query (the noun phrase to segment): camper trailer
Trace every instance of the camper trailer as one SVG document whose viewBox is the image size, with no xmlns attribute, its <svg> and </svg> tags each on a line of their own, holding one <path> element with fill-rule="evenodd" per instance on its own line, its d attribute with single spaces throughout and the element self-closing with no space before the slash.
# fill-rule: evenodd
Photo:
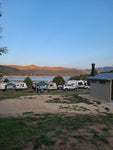
<svg viewBox="0 0 113 150">
<path fill-rule="evenodd" d="M 15 83 L 16 87 L 16 90 L 21 90 L 19 89 L 23 90 L 21 89 L 27 89 L 27 87 L 26 83 L 22 82 L 17 82 L 19 83 Z"/>
<path fill-rule="evenodd" d="M 26 83 L 22 82 L 14 83 L 15 82 L 11 82 L 9 83 L 1 83 L 0 86 L 0 90 L 7 90 L 8 89 L 9 90 L 15 88 L 15 90 L 17 90 L 22 89 L 20 90 L 25 89 L 27 89 L 27 87 Z"/>
<path fill-rule="evenodd" d="M 7 83 L 5 86 L 5 90 L 16 90 L 16 84 L 14 83 Z"/>
<path fill-rule="evenodd" d="M 57 88 L 57 87 L 56 83 L 55 83 L 51 81 L 51 82 L 48 83 L 48 90 L 56 90 Z"/>
<path fill-rule="evenodd" d="M 1 83 L 0 86 L 0 90 L 5 90 L 5 88 L 7 84 L 8 83 Z"/>
</svg>

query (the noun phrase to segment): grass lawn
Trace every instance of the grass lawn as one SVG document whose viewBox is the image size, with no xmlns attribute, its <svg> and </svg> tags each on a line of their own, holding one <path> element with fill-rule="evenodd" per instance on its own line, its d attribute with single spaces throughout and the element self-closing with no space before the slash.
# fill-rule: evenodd
<svg viewBox="0 0 113 150">
<path fill-rule="evenodd" d="M 11 98 L 17 98 L 21 96 L 35 95 L 36 94 L 37 96 L 37 93 L 31 89 L 28 89 L 26 90 L 11 91 L 0 91 L 0 100 L 11 99 L 9 98 L 13 99 Z"/>
<path fill-rule="evenodd" d="M 71 115 L 63 113 L 57 114 L 34 114 L 31 112 L 24 112 L 22 116 L 14 117 L 0 117 L 0 150 L 39 150 L 76 150 L 113 150 L 113 114 L 108 113 L 108 109 L 106 107 L 106 113 L 95 115 L 71 114 Z M 88 90 L 78 90 L 76 91 L 54 91 L 47 93 L 43 93 L 41 94 L 57 95 L 61 94 L 65 99 L 65 102 L 55 97 L 52 101 L 48 99 L 47 103 L 63 103 L 70 104 L 81 103 L 85 103 L 89 105 L 94 105 L 89 100 L 79 97 L 78 94 L 84 93 L 88 93 Z M 22 91 L 8 92 L 0 91 L 0 96 L 2 100 L 10 98 L 15 98 L 21 96 L 33 95 L 38 94 L 31 89 Z M 100 105 L 100 101 L 95 101 L 96 104 Z M 73 109 L 78 109 L 77 107 Z M 64 109 L 63 107 L 60 109 Z M 80 109 L 84 109 L 83 107 Z"/>
<path fill-rule="evenodd" d="M 79 94 L 80 93 L 87 93 L 90 91 L 88 90 L 84 90 L 70 91 L 60 91 L 62 90 L 51 91 L 47 93 L 38 93 L 32 89 L 28 89 L 26 90 L 11 91 L 0 91 L 0 100 L 4 100 L 12 98 L 11 99 L 13 98 L 17 98 L 21 96 L 37 95 L 60 95 L 58 94 L 63 95 L 69 95 L 75 93 Z"/>
<path fill-rule="evenodd" d="M 47 114 L 39 115 L 41 114 L 24 113 L 23 117 L 1 117 L 0 120 L 0 150 L 23 150 L 28 149 L 33 150 L 31 149 L 53 150 L 64 149 L 69 150 L 73 150 L 77 149 L 82 150 L 86 150 L 85 148 L 89 146 L 89 149 L 93 148 L 93 150 L 108 150 L 113 149 L 113 114 L 107 114 L 103 116 L 80 115 L 72 116 L 66 116 L 62 114 L 58 115 L 51 114 Z M 84 143 L 86 147 L 82 146 L 82 143 L 84 146 Z"/>
</svg>

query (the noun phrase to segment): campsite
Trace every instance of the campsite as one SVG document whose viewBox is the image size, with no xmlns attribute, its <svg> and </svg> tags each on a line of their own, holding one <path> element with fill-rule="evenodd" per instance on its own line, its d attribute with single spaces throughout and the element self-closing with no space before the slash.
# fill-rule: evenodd
<svg viewBox="0 0 113 150">
<path fill-rule="evenodd" d="M 90 149 L 97 150 L 111 150 L 113 147 L 113 126 L 112 128 L 113 120 L 113 105 L 106 100 L 106 96 L 104 100 L 95 96 L 93 97 L 91 96 L 91 92 L 96 93 L 92 85 L 91 86 L 91 90 L 87 79 L 94 78 L 96 83 L 97 76 L 101 76 L 105 74 L 94 75 L 96 65 L 92 64 L 92 69 L 90 77 L 85 75 L 84 76 L 80 76 L 81 80 L 65 80 L 60 76 L 54 77 L 52 81 L 37 81 L 33 82 L 30 77 L 26 77 L 23 82 L 21 81 L 11 81 L 5 79 L 4 81 L 9 81 L 8 83 L 2 83 L 1 81 L 0 88 L 0 133 L 1 137 L 0 146 L 2 149 L 11 150 L 62 150 L 75 150 L 73 149 L 82 150 Z M 100 81 L 100 89 L 102 93 L 103 87 Z M 113 75 L 112 72 L 110 75 L 110 80 Z M 111 89 L 113 84 L 108 84 L 111 85 Z M 82 80 L 83 77 L 86 80 Z M 7 139 L 6 134 L 8 137 Z"/>
<path fill-rule="evenodd" d="M 113 150 L 113 0 L 1 0 L 0 3 L 0 150 Z"/>
<path fill-rule="evenodd" d="M 0 133 L 1 137 L 0 146 L 3 149 L 11 150 L 9 149 L 24 150 L 33 150 L 37 149 L 48 150 L 57 150 L 62 149 L 70 150 L 77 149 L 84 150 L 88 149 L 99 150 L 102 148 L 108 150 L 110 150 L 113 146 L 113 138 L 112 140 L 113 132 L 112 124 L 113 122 L 112 118 L 113 110 L 113 106 L 108 105 L 106 102 L 98 99 L 89 97 L 90 89 L 79 89 L 75 91 L 71 90 L 67 91 L 58 90 L 41 93 L 37 93 L 37 92 L 30 88 L 30 89 L 15 91 L 0 91 L 0 98 L 1 96 L 0 103 Z M 8 137 L 7 139 L 6 134 Z"/>
</svg>

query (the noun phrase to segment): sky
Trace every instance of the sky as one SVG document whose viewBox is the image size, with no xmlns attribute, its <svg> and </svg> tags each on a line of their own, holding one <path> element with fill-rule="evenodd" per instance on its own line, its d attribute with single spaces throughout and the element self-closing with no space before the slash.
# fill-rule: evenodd
<svg viewBox="0 0 113 150">
<path fill-rule="evenodd" d="M 0 19 L 0 24 L 4 31 L 0 34 L 4 37 L 0 41 L 0 46 L 4 46 L 8 47 L 8 52 L 6 55 L 0 56 L 0 64 L 17 65 L 29 65 L 34 64 L 40 66 L 58 66 L 75 68 L 82 69 L 86 69 L 91 67 L 91 63 L 95 63 L 97 67 L 104 66 L 113 66 L 113 0 L 1 0 L 2 4 L 1 10 L 2 16 Z"/>
</svg>

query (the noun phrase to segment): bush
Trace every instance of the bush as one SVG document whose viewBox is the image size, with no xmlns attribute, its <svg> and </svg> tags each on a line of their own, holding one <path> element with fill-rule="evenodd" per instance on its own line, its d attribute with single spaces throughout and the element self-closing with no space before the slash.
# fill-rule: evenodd
<svg viewBox="0 0 113 150">
<path fill-rule="evenodd" d="M 24 80 L 24 81 L 28 87 L 31 87 L 33 84 L 33 82 L 30 77 L 26 77 Z"/>
<path fill-rule="evenodd" d="M 65 80 L 62 78 L 64 77 L 58 76 L 54 78 L 53 81 L 54 82 L 58 85 L 56 86 L 61 85 L 65 84 Z"/>
<path fill-rule="evenodd" d="M 10 79 L 6 78 L 5 77 L 4 82 L 8 83 L 10 81 L 8 80 Z"/>
</svg>

